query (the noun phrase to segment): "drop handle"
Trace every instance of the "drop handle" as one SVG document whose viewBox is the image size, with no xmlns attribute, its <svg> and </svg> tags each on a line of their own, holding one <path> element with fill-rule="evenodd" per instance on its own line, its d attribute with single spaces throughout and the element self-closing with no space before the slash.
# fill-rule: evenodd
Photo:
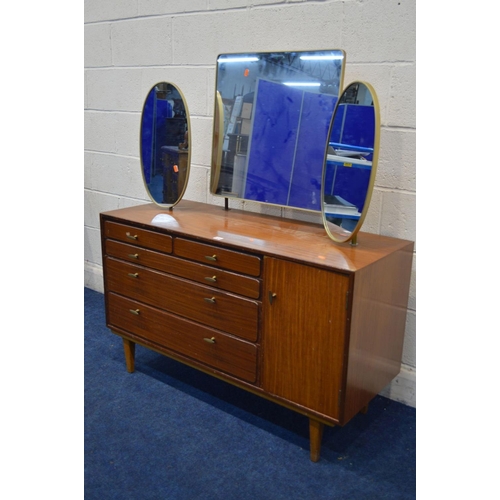
<svg viewBox="0 0 500 500">
<path fill-rule="evenodd" d="M 213 344 L 217 343 L 216 342 L 215 337 L 210 337 L 212 338 L 204 338 L 203 340 L 208 343 Z"/>
<path fill-rule="evenodd" d="M 128 276 L 134 278 L 138 278 L 139 276 L 139 274 L 137 273 L 128 273 Z"/>
<path fill-rule="evenodd" d="M 138 309 L 129 309 L 129 312 L 135 315 L 139 315 L 140 314 L 140 310 Z"/>
<path fill-rule="evenodd" d="M 206 254 L 205 259 L 206 259 L 210 261 L 217 261 L 217 257 L 215 253 L 214 255 L 210 256 L 207 256 Z"/>
<path fill-rule="evenodd" d="M 269 301 L 272 306 L 274 300 L 277 296 L 277 294 L 273 292 L 269 291 Z"/>
<path fill-rule="evenodd" d="M 138 235 L 133 235 L 129 232 L 126 232 L 126 237 L 130 239 L 136 240 L 138 239 Z"/>
<path fill-rule="evenodd" d="M 214 297 L 210 297 L 212 298 L 204 298 L 205 301 L 211 303 L 215 304 L 216 300 L 216 298 Z"/>
<path fill-rule="evenodd" d="M 206 281 L 214 283 L 217 282 L 217 278 L 215 275 L 211 277 L 206 277 L 204 278 Z"/>
</svg>

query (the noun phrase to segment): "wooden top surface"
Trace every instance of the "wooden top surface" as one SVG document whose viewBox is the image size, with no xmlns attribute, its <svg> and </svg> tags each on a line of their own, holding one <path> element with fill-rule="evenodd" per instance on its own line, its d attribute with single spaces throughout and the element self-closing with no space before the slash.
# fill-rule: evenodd
<svg viewBox="0 0 500 500">
<path fill-rule="evenodd" d="M 353 246 L 348 243 L 338 244 L 330 239 L 321 225 L 233 209 L 226 211 L 223 207 L 186 200 L 182 200 L 173 210 L 164 209 L 153 204 L 147 204 L 106 212 L 102 215 L 120 222 L 130 222 L 158 230 L 165 229 L 170 233 L 216 244 L 221 243 L 235 249 L 253 251 L 265 255 L 285 258 L 295 261 L 349 273 L 362 268 L 396 251 L 413 251 L 413 242 L 405 240 L 361 232 L 358 233 L 358 246 Z"/>
</svg>

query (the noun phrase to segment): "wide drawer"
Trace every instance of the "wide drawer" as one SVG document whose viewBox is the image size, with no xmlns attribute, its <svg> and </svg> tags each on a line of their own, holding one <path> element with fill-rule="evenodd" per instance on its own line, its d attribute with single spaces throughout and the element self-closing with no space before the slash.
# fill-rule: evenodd
<svg viewBox="0 0 500 500">
<path fill-rule="evenodd" d="M 111 258 L 105 257 L 107 290 L 112 291 L 199 322 L 207 326 L 213 327 L 252 341 L 256 341 L 258 334 L 259 312 L 260 308 L 258 302 L 198 284 L 160 272 Z"/>
<path fill-rule="evenodd" d="M 211 245 L 201 243 L 180 238 L 176 238 L 174 242 L 174 254 L 189 259 L 216 267 L 243 273 L 255 277 L 260 276 L 261 270 L 261 261 L 260 257 L 231 250 Z"/>
<path fill-rule="evenodd" d="M 166 348 L 186 356 L 221 371 L 252 383 L 256 382 L 257 366 L 257 346 L 252 344 L 229 336 L 219 331 L 199 325 L 190 321 L 111 293 L 108 296 L 108 311 L 109 327 L 114 326 L 144 338 Z"/>
<path fill-rule="evenodd" d="M 132 245 L 108 239 L 105 244 L 107 255 L 189 279 L 205 285 L 209 285 L 216 288 L 239 294 L 252 298 L 258 299 L 260 295 L 260 281 L 255 278 L 242 275 L 189 261 L 169 255 L 145 249 Z"/>
<path fill-rule="evenodd" d="M 169 235 L 158 233 L 122 224 L 106 221 L 104 227 L 104 231 L 105 237 L 125 242 L 132 243 L 137 246 L 144 247 L 167 253 L 172 253 L 172 237 Z"/>
</svg>

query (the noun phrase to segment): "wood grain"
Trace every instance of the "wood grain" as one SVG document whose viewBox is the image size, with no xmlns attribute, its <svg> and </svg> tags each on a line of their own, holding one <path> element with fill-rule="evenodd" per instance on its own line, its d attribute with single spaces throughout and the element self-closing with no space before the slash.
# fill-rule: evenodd
<svg viewBox="0 0 500 500">
<path fill-rule="evenodd" d="M 107 212 L 103 216 L 124 222 L 133 222 L 148 228 L 167 232 L 172 235 L 188 236 L 195 240 L 217 243 L 224 247 L 250 252 L 254 251 L 264 255 L 288 259 L 321 267 L 348 272 L 354 272 L 407 245 L 408 241 L 361 232 L 358 234 L 358 245 L 354 247 L 349 244 L 335 244 L 328 237 L 322 225 L 292 220 L 233 209 L 225 210 L 221 207 L 186 200 L 182 200 L 172 211 L 164 210 L 152 204 L 148 204 Z M 169 223 L 153 221 L 159 215 L 167 215 L 171 218 Z"/>
<path fill-rule="evenodd" d="M 139 301 L 154 306 L 238 336 L 248 340 L 256 341 L 258 336 L 259 312 L 260 307 L 259 302 L 193 283 L 189 281 L 143 267 L 134 265 L 111 258 L 106 256 L 105 263 L 107 270 L 107 290 L 122 294 Z M 205 299 L 213 299 L 213 304 Z"/>
<path fill-rule="evenodd" d="M 400 371 L 414 243 L 408 241 L 359 232 L 357 246 L 332 243 L 321 225 L 290 220 L 183 200 L 172 210 L 163 210 L 152 203 L 101 214 L 103 266 L 107 326 L 124 339 L 127 370 L 134 371 L 134 343 L 139 343 L 310 417 L 311 461 L 319 460 L 323 425 L 345 425 L 358 413 L 366 410 L 368 404 Z"/>
<path fill-rule="evenodd" d="M 344 361 L 347 293 L 349 284 L 348 276 L 277 259 L 266 258 L 264 264 L 264 281 L 266 285 L 264 295 L 269 291 L 277 295 L 271 304 L 264 296 L 263 305 L 263 340 L 262 345 L 263 365 L 263 388 L 270 393 L 292 401 L 321 413 L 335 420 L 339 420 L 339 404 Z"/>
</svg>

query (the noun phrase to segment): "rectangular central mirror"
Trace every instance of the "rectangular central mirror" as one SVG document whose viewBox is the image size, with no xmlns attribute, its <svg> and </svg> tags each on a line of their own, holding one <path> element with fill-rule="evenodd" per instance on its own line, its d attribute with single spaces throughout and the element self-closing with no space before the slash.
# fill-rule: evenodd
<svg viewBox="0 0 500 500">
<path fill-rule="evenodd" d="M 324 157 L 330 123 L 337 99 L 342 89 L 345 63 L 345 52 L 341 50 L 321 50 L 323 51 L 222 54 L 217 58 L 216 91 L 211 179 L 211 193 L 227 198 L 234 198 L 313 211 L 321 211 L 321 185 Z"/>
</svg>

